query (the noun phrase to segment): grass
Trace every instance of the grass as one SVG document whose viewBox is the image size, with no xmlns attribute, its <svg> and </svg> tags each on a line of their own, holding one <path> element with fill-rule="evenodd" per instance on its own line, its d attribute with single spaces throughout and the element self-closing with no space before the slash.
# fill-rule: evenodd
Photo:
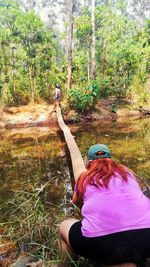
<svg viewBox="0 0 150 267">
<path fill-rule="evenodd" d="M 46 183 L 40 188 L 33 188 L 32 191 L 13 191 L 14 196 L 12 200 L 8 200 L 5 204 L 5 211 L 6 211 L 3 215 L 3 221 L 0 225 L 2 227 L 7 227 L 7 237 L 14 241 L 26 251 L 30 251 L 41 258 L 47 260 L 52 259 L 56 259 L 57 251 L 57 226 L 61 220 L 59 215 L 60 213 L 59 207 L 49 202 L 45 203 L 44 198 L 44 193 L 48 183 Z M 60 215 L 63 217 L 63 214 Z"/>
<path fill-rule="evenodd" d="M 38 184 L 31 188 L 27 188 L 26 190 L 10 190 L 14 197 L 10 200 L 6 201 L 3 207 L 4 212 L 3 215 L 3 222 L 0 223 L 0 227 L 6 227 L 7 231 L 5 235 L 9 239 L 14 241 L 20 249 L 21 251 L 26 252 L 29 256 L 33 256 L 38 259 L 42 259 L 49 266 L 57 264 L 62 262 L 61 255 L 59 257 L 57 252 L 58 228 L 60 222 L 67 216 L 71 216 L 78 215 L 80 211 L 75 210 L 67 196 L 68 192 L 67 191 L 67 186 L 64 186 L 64 198 L 59 201 L 59 205 L 47 201 L 45 197 L 47 193 L 49 182 L 47 182 L 39 188 Z M 78 266 L 78 262 L 74 262 L 70 257 L 70 262 L 76 267 Z"/>
</svg>

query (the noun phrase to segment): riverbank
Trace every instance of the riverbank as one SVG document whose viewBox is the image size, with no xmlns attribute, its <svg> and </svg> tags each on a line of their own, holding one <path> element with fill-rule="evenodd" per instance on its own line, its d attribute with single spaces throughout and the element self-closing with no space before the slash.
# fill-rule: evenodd
<svg viewBox="0 0 150 267">
<path fill-rule="evenodd" d="M 28 128 L 31 127 L 42 127 L 57 128 L 57 117 L 54 109 L 54 105 L 50 105 L 43 103 L 41 104 L 30 104 L 25 106 L 15 107 L 7 107 L 0 111 L 0 129 Z M 88 112 L 85 114 L 79 114 L 73 110 L 64 110 L 62 102 L 62 109 L 64 120 L 68 123 L 72 123 L 77 122 L 86 123 L 92 121 L 97 121 L 106 120 L 115 121 L 122 118 L 129 117 L 139 118 L 145 116 L 150 115 L 148 111 L 144 113 L 144 110 L 142 111 L 133 108 L 128 102 L 124 100 L 117 101 L 102 99 L 104 100 L 99 100 L 94 111 Z"/>
</svg>

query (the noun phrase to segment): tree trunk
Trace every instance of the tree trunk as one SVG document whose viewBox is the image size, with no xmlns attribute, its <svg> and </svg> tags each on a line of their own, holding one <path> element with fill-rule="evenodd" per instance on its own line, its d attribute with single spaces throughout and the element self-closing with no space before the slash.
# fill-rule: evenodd
<svg viewBox="0 0 150 267">
<path fill-rule="evenodd" d="M 88 80 L 89 82 L 90 76 L 90 50 L 87 50 L 87 64 L 88 62 L 87 67 L 87 72 Z"/>
<path fill-rule="evenodd" d="M 72 82 L 72 49 L 73 33 L 73 12 L 74 0 L 68 0 L 69 14 L 69 23 L 68 40 L 68 72 L 67 89 L 69 90 L 71 88 Z"/>
<path fill-rule="evenodd" d="M 8 54 L 7 48 L 8 44 L 5 42 L 1 42 L 2 55 L 3 59 L 3 68 L 2 66 L 4 78 L 5 81 L 3 87 L 2 100 L 4 106 L 8 101 L 10 96 L 9 81 L 9 77 L 8 62 L 8 58 L 9 52 Z"/>
<path fill-rule="evenodd" d="M 16 69 L 15 65 L 16 67 L 15 58 L 15 47 L 12 43 L 11 50 L 12 48 L 12 55 L 11 53 L 12 59 L 12 70 L 13 84 L 13 97 L 15 97 L 16 90 L 15 77 L 16 73 Z"/>
<path fill-rule="evenodd" d="M 95 0 L 92 0 L 92 40 L 91 55 L 91 74 L 90 76 L 92 80 L 94 80 L 96 75 L 95 68 L 96 68 L 95 53 L 96 55 L 95 48 L 96 41 L 95 32 Z"/>
<path fill-rule="evenodd" d="M 34 87 L 32 77 L 32 70 L 30 66 L 29 68 L 29 74 L 30 84 L 31 98 L 31 102 L 34 103 Z"/>
<path fill-rule="evenodd" d="M 147 90 L 150 95 L 150 68 L 149 71 L 147 83 Z"/>
</svg>

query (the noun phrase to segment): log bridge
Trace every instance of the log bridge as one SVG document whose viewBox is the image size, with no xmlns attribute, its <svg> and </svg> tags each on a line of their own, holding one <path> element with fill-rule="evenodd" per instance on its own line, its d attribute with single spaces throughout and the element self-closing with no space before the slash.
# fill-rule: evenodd
<svg viewBox="0 0 150 267">
<path fill-rule="evenodd" d="M 70 129 L 69 128 L 64 122 L 59 104 L 56 105 L 56 110 L 58 122 L 59 126 L 62 131 L 64 135 L 65 140 L 68 147 L 71 159 L 72 166 L 74 178 L 76 182 L 80 174 L 86 170 L 82 156 L 78 147 L 75 141 L 74 137 L 71 133 Z M 133 263 L 125 263 L 123 264 L 113 265 L 109 265 L 109 267 L 135 267 L 137 266 Z M 105 266 L 102 267 L 106 267 L 106 264 Z"/>
</svg>

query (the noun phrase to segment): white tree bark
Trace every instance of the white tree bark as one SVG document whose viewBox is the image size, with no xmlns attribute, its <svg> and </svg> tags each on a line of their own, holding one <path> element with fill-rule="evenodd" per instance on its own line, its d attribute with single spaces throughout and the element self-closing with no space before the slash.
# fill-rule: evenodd
<svg viewBox="0 0 150 267">
<path fill-rule="evenodd" d="M 72 50 L 73 34 L 73 12 L 74 0 L 68 0 L 69 14 L 69 23 L 68 40 L 68 72 L 67 87 L 68 91 L 71 87 L 72 83 Z"/>
<path fill-rule="evenodd" d="M 94 81 L 96 74 L 96 56 L 95 47 L 96 43 L 95 30 L 95 0 L 92 0 L 92 40 L 91 55 L 91 79 L 93 79 Z"/>
</svg>

